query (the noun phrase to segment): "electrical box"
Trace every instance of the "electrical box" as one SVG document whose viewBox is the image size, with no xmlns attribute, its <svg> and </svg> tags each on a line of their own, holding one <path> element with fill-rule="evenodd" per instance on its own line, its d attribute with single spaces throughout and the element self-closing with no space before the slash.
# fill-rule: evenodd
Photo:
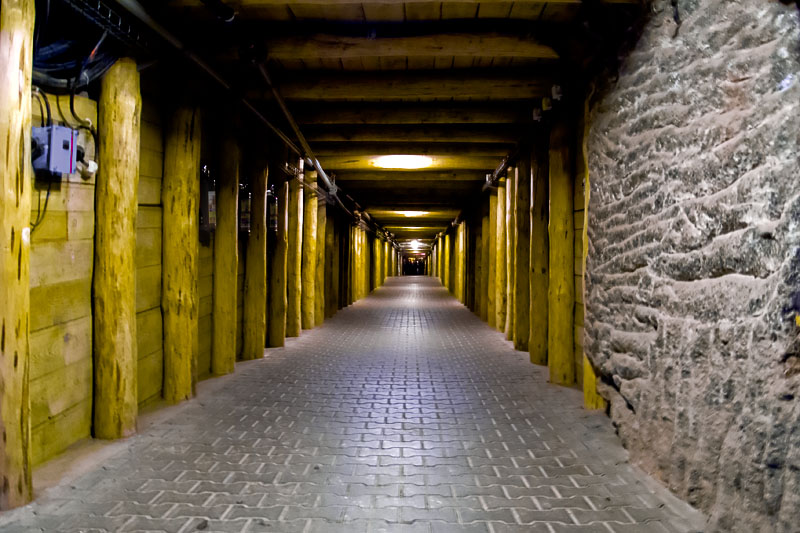
<svg viewBox="0 0 800 533">
<path fill-rule="evenodd" d="M 64 126 L 50 126 L 46 127 L 32 127 L 32 147 L 33 167 L 35 171 L 45 171 L 55 175 L 70 174 L 76 172 L 78 153 L 78 131 Z"/>
</svg>

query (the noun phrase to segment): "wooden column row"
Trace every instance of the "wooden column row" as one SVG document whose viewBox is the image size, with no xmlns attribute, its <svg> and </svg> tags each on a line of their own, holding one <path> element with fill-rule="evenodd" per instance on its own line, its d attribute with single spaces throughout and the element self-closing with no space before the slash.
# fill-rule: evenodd
<svg viewBox="0 0 800 533">
<path fill-rule="evenodd" d="M 532 363 L 549 366 L 550 382 L 565 385 L 574 385 L 577 369 L 574 351 L 575 271 L 573 212 L 573 190 L 576 178 L 574 136 L 569 122 L 559 116 L 548 130 L 540 129 L 530 148 L 522 151 L 517 163 L 490 193 L 472 225 L 481 235 L 474 240 L 476 248 L 473 280 L 470 285 L 475 289 L 476 296 L 472 306 L 477 314 L 491 326 L 504 332 L 518 350 L 529 351 Z M 586 405 L 592 407 L 602 405 L 597 396 L 591 367 L 584 358 L 585 375 L 591 383 L 585 386 Z M 583 180 L 589 181 L 584 147 L 584 162 L 577 161 Z"/>
</svg>

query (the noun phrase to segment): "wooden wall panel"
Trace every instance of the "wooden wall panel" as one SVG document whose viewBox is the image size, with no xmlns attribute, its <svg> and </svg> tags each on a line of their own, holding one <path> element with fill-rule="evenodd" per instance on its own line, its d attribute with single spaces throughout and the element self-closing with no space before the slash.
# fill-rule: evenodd
<svg viewBox="0 0 800 533">
<path fill-rule="evenodd" d="M 51 458 L 78 440 L 90 436 L 92 409 L 92 320 L 91 294 L 93 266 L 94 212 L 94 179 L 85 179 L 76 173 L 64 178 L 52 187 L 48 207 L 41 224 L 32 234 L 30 263 L 31 338 L 30 389 L 31 393 L 32 461 L 35 466 Z M 82 97 L 75 97 L 76 113 L 97 123 L 97 102 Z M 64 120 L 59 111 L 69 109 L 68 98 L 50 96 L 49 100 L 54 122 L 62 125 Z M 87 158 L 95 159 L 92 137 L 82 129 L 79 134 L 79 145 L 87 146 Z M 40 191 L 44 203 L 47 186 L 37 182 L 33 189 L 33 220 L 36 216 L 37 202 Z M 40 108 L 34 101 L 32 109 L 33 123 L 38 126 L 41 120 Z"/>
</svg>

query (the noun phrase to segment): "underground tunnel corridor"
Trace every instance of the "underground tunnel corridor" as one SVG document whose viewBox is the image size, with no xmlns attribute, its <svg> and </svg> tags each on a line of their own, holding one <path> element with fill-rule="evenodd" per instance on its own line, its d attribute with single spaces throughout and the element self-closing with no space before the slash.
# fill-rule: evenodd
<svg viewBox="0 0 800 533">
<path fill-rule="evenodd" d="M 799 533 L 800 499 L 800 10 L 789 0 L 0 0 L 0 183 L 0 531 L 401 531 L 406 532 Z"/>
<path fill-rule="evenodd" d="M 672 533 L 703 530 L 704 517 L 630 464 L 609 419 L 600 412 L 583 410 L 580 392 L 547 383 L 547 375 L 457 301 L 431 277 L 399 277 L 286 347 L 267 350 L 264 359 L 247 363 L 209 396 L 199 397 L 124 443 L 124 447 L 77 478 L 48 489 L 34 504 L 0 521 L 0 531 L 10 533 L 40 531 L 226 531 L 350 533 L 376 532 L 417 533 L 461 532 L 476 533 L 533 532 Z"/>
</svg>

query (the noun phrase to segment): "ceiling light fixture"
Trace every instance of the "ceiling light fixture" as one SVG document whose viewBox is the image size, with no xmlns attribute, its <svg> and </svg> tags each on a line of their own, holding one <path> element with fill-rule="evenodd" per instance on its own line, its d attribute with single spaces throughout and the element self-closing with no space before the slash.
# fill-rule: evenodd
<svg viewBox="0 0 800 533">
<path fill-rule="evenodd" d="M 422 217 L 430 213 L 426 211 L 401 210 L 400 211 L 396 211 L 396 213 L 404 216 L 405 217 Z"/>
<path fill-rule="evenodd" d="M 418 155 L 386 155 L 373 158 L 371 162 L 373 166 L 386 169 L 402 169 L 409 170 L 427 168 L 433 164 L 433 160 L 431 157 Z"/>
</svg>

